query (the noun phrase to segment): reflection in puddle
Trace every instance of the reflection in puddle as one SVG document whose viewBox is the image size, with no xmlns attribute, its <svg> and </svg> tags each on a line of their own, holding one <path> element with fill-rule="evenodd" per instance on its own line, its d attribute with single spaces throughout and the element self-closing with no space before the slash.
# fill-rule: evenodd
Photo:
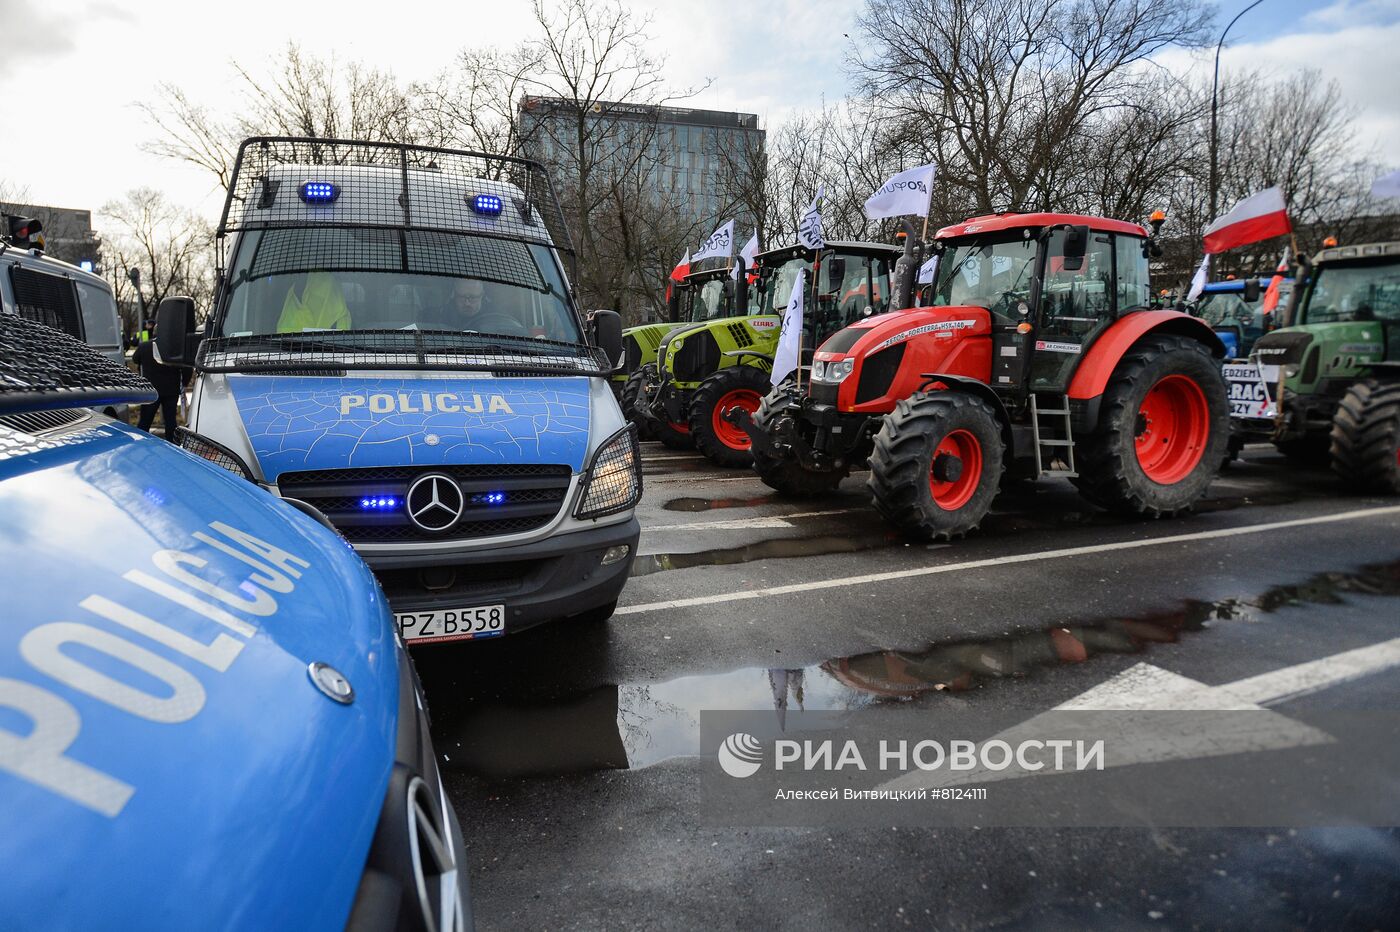
<svg viewBox="0 0 1400 932">
<path fill-rule="evenodd" d="M 872 535 L 854 536 L 824 536 L 801 538 L 780 538 L 762 541 L 742 546 L 683 553 L 667 553 L 640 555 L 634 559 L 630 575 L 634 577 L 643 576 L 665 571 L 691 568 L 701 566 L 732 565 L 767 559 L 805 557 L 842 553 L 852 553 L 899 544 L 904 542 L 891 532 Z"/>
<path fill-rule="evenodd" d="M 1257 596 L 1207 602 L 1189 601 L 1178 611 L 1128 619 L 1107 619 L 978 641 L 942 643 L 921 651 L 883 650 L 830 660 L 804 669 L 749 668 L 646 684 L 608 685 L 561 697 L 530 696 L 540 686 L 525 677 L 503 681 L 504 687 L 487 701 L 467 700 L 453 717 L 438 724 L 433 742 L 444 753 L 444 766 L 496 778 L 583 770 L 641 768 L 667 759 L 698 754 L 701 710 L 773 708 L 781 723 L 788 710 L 853 710 L 880 703 L 907 702 L 935 693 L 969 691 L 985 680 L 1026 677 L 1062 664 L 1089 662 L 1098 655 L 1137 653 L 1208 627 L 1212 621 L 1254 622 L 1281 608 L 1303 604 L 1340 605 L 1345 595 L 1400 597 L 1400 560 L 1351 572 L 1325 572 L 1299 584 L 1274 587 Z"/>
</svg>

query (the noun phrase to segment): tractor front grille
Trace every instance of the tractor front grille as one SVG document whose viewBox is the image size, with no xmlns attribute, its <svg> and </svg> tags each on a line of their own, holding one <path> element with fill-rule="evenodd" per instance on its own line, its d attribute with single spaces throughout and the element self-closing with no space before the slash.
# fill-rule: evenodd
<svg viewBox="0 0 1400 932">
<path fill-rule="evenodd" d="M 466 540 L 522 533 L 540 529 L 553 521 L 563 507 L 573 474 L 569 466 L 542 464 L 507 464 L 433 467 L 380 467 L 292 472 L 282 474 L 276 483 L 282 496 L 304 501 L 321 511 L 349 542 L 369 544 Z M 411 521 L 406 506 L 407 491 L 415 480 L 428 473 L 443 475 L 456 482 L 465 505 L 458 521 L 442 531 L 427 531 Z M 394 507 L 372 507 L 372 502 L 393 499 Z"/>
</svg>

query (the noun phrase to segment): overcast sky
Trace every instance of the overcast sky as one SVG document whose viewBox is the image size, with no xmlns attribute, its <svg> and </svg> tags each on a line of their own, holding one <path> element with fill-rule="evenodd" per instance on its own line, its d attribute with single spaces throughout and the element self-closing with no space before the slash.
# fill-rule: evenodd
<svg viewBox="0 0 1400 932">
<path fill-rule="evenodd" d="M 27 189 L 31 202 L 94 209 L 136 186 L 153 186 L 213 217 L 220 204 L 208 175 L 139 151 L 154 133 L 132 104 L 153 98 L 157 83 L 175 81 L 194 99 L 224 112 L 236 108 L 238 91 L 230 61 L 263 71 L 289 40 L 342 61 L 360 60 L 408 79 L 426 78 L 450 62 L 463 46 L 512 45 L 525 36 L 531 25 L 528 0 L 469 3 L 360 4 L 341 0 L 248 0 L 223 8 L 177 0 L 36 2 L 32 0 L 0 0 L 0 189 Z M 652 16 L 656 49 L 667 56 L 666 77 L 676 88 L 714 82 L 693 105 L 759 113 L 766 125 L 794 111 L 844 96 L 848 82 L 842 67 L 852 39 L 859 0 L 635 0 L 633 10 Z M 1400 0 L 1340 0 L 1329 5 L 1293 0 L 1265 0 L 1235 26 L 1223 57 L 1224 67 L 1262 67 L 1275 74 L 1310 66 L 1340 81 L 1346 98 L 1361 109 L 1360 142 L 1378 147 L 1387 162 L 1400 163 Z M 1210 55 L 1169 51 L 1160 59 L 1169 69 L 1210 71 Z M 1220 7 L 1217 31 L 1249 0 L 1231 0 Z"/>
</svg>

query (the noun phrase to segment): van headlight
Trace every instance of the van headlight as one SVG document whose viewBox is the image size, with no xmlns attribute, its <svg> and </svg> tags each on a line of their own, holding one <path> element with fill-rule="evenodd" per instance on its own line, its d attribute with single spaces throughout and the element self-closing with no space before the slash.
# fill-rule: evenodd
<svg viewBox="0 0 1400 932">
<path fill-rule="evenodd" d="M 639 501 L 642 491 L 638 439 L 635 425 L 630 424 L 612 436 L 599 447 L 584 477 L 583 492 L 575 516 L 580 519 L 597 518 L 618 513 L 631 508 Z"/>
<path fill-rule="evenodd" d="M 179 426 L 176 431 L 176 443 L 182 449 L 219 466 L 251 482 L 256 482 L 254 475 L 246 463 L 235 453 L 226 447 L 201 435 Z"/>
<path fill-rule="evenodd" d="M 852 373 L 854 364 L 854 358 L 847 358 L 828 362 L 814 361 L 811 372 L 811 380 L 829 383 L 840 383 Z"/>
</svg>

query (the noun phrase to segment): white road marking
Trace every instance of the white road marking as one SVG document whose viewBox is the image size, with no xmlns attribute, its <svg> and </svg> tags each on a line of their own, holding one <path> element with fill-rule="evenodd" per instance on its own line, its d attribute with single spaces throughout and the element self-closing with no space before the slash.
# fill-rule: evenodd
<svg viewBox="0 0 1400 932">
<path fill-rule="evenodd" d="M 781 528 L 792 527 L 791 520 L 849 513 L 866 509 L 845 508 L 839 509 L 737 519 L 654 526 L 643 527 L 644 532 L 690 530 L 729 530 L 763 528 Z"/>
<path fill-rule="evenodd" d="M 1059 738 L 1107 741 L 1114 749 L 1107 766 L 1190 759 L 1331 743 L 1331 736 L 1265 708 L 1400 666 L 1400 637 L 1216 686 L 1211 685 L 1141 662 L 1076 697 L 993 737 L 1013 745 L 1051 731 Z M 1015 766 L 998 772 L 981 768 L 957 772 L 911 772 L 886 783 L 880 788 L 903 789 L 986 782 L 1058 772 L 1050 770 L 1026 770 Z M 1164 711 L 1250 711 L 1260 713 L 1237 720 L 1211 717 L 1208 728 L 1196 726 L 1199 719 L 1183 719 L 1180 732 L 1163 731 L 1172 723 L 1158 716 L 1141 725 L 1132 715 L 1077 723 L 1054 713 L 1067 711 L 1113 711 L 1150 713 Z"/>
<path fill-rule="evenodd" d="M 688 473 L 681 475 L 644 475 L 644 485 L 659 482 L 685 482 L 689 483 L 710 482 L 759 481 L 759 477 L 755 475 L 744 475 L 723 477 L 710 474 L 692 473 Z"/>
<path fill-rule="evenodd" d="M 793 584 L 619 607 L 614 614 L 623 615 L 670 609 L 676 609 L 868 584 L 983 568 L 1027 563 L 1170 544 L 1231 538 L 1292 528 L 1400 515 L 1400 506 L 1385 506 L 1306 518 L 1152 538 L 1010 555 L 971 561 L 821 580 L 811 580 Z"/>
</svg>

